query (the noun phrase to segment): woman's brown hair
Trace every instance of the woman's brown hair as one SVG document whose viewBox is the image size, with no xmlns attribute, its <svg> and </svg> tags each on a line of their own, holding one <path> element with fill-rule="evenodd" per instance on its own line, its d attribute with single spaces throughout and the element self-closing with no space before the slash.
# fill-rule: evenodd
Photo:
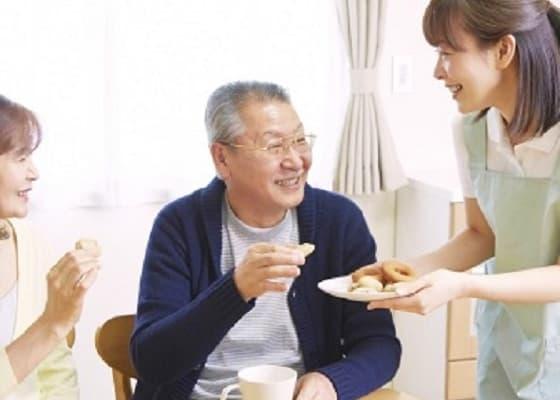
<svg viewBox="0 0 560 400">
<path fill-rule="evenodd" d="M 32 153 L 38 146 L 41 140 L 42 134 L 40 125 L 34 113 L 21 105 L 8 99 L 4 96 L 0 95 L 0 155 L 13 151 L 21 153 Z"/>
<path fill-rule="evenodd" d="M 446 44 L 457 50 L 463 50 L 457 38 L 457 32 L 461 29 L 477 38 L 480 48 L 494 44 L 504 36 L 510 34 L 516 38 L 516 54 L 515 61 L 518 67 L 518 80 L 517 99 L 513 117 L 507 128 L 512 135 L 521 135 L 536 127 L 536 135 L 541 135 L 560 120 L 560 10 L 546 0 L 431 0 L 425 12 L 423 20 L 423 28 L 426 39 L 433 46 Z M 489 109 L 483 109 L 478 116 L 483 117 Z"/>
</svg>

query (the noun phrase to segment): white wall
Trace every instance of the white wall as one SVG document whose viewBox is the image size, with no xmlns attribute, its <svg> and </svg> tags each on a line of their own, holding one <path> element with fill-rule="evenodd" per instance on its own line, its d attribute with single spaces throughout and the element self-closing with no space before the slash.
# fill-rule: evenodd
<svg viewBox="0 0 560 400">
<path fill-rule="evenodd" d="M 109 370 L 97 355 L 94 346 L 95 329 L 104 321 L 115 315 L 135 313 L 137 296 L 138 283 L 144 251 L 153 218 L 161 206 L 147 206 L 97 210 L 93 209 L 75 209 L 62 212 L 49 212 L 45 211 L 35 212 L 30 215 L 30 220 L 45 233 L 57 253 L 62 254 L 73 247 L 76 240 L 83 237 L 97 238 L 103 246 L 102 267 L 97 281 L 88 294 L 82 317 L 76 328 L 77 335 L 74 350 L 74 355 L 78 370 L 83 400 L 106 399 L 113 398 L 112 389 L 112 378 Z"/>
<path fill-rule="evenodd" d="M 400 159 L 407 175 L 454 189 L 458 186 L 458 181 L 451 130 L 451 120 L 458 112 L 449 92 L 442 83 L 433 78 L 433 71 L 436 60 L 436 51 L 425 41 L 422 31 L 422 15 L 429 0 L 390 0 L 388 2 L 386 29 L 386 40 L 383 48 L 380 69 L 382 102 Z M 392 88 L 392 65 L 394 56 L 401 57 L 410 57 L 412 64 L 412 90 L 408 93 L 393 93 Z"/>
<path fill-rule="evenodd" d="M 436 54 L 424 41 L 421 31 L 421 16 L 427 0 L 389 0 L 386 41 L 380 61 L 382 98 L 388 122 L 394 136 L 395 144 L 407 174 L 411 176 L 443 174 L 446 180 L 454 178 L 454 163 L 450 132 L 450 117 L 454 112 L 454 106 L 447 91 L 430 76 Z M 144 249 L 151 223 L 160 205 L 102 209 L 35 210 L 29 218 L 48 234 L 55 247 L 61 254 L 82 236 L 97 238 L 104 247 L 103 269 L 96 284 L 88 297 L 83 317 L 77 328 L 75 352 L 84 399 L 112 398 L 112 382 L 110 373 L 95 353 L 93 340 L 96 327 L 111 316 L 135 312 L 138 280 Z M 378 242 L 380 258 L 392 256 L 394 251 L 393 242 L 394 235 L 393 218 L 395 211 L 393 194 L 383 194 L 373 198 L 361 197 L 357 200 L 368 217 L 368 222 Z M 321 136 L 321 141 L 315 155 L 315 163 L 311 177 L 313 183 L 327 188 L 332 179 L 339 137 Z M 392 58 L 396 55 L 413 57 L 413 92 L 406 94 L 394 94 L 390 87 Z M 344 113 L 344 99 L 340 98 L 340 110 L 331 110 L 335 115 L 328 116 L 333 124 L 341 126 Z M 348 85 L 347 77 L 341 77 L 341 81 L 333 85 Z M 297 106 L 297 91 L 291 91 Z M 195 188 L 185 188 L 186 193 Z"/>
</svg>

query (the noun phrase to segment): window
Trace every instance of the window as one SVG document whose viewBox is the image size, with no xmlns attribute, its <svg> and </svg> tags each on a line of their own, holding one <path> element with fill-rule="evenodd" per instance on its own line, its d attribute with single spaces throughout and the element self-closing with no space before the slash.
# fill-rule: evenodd
<svg viewBox="0 0 560 400">
<path fill-rule="evenodd" d="M 316 186 L 330 189 L 336 154 L 336 147 L 344 115 L 348 89 L 347 71 L 333 3 L 322 0 L 235 0 L 186 1 L 182 0 L 109 0 L 102 2 L 83 0 L 21 1 L 0 4 L 0 35 L 5 61 L 0 66 L 0 82 L 4 94 L 37 112 L 45 131 L 44 141 L 35 156 L 41 173 L 34 202 L 42 207 L 71 206 L 115 206 L 164 201 L 203 186 L 214 176 L 203 121 L 205 103 L 212 90 L 227 81 L 248 79 L 273 81 L 287 87 L 307 130 L 318 134 L 315 161 L 310 180 Z"/>
</svg>

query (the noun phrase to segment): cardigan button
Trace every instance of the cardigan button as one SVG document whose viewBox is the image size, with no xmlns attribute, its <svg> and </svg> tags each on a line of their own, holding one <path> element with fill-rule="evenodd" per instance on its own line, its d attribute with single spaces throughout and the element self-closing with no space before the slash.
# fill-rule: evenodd
<svg viewBox="0 0 560 400">
<path fill-rule="evenodd" d="M 292 298 L 295 298 L 296 297 L 296 293 L 295 289 L 292 293 Z"/>
</svg>

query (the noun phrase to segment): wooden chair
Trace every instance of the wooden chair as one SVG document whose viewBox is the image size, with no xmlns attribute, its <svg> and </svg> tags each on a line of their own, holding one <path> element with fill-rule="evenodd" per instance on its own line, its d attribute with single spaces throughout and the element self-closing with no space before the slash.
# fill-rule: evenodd
<svg viewBox="0 0 560 400">
<path fill-rule="evenodd" d="M 97 329 L 95 339 L 95 345 L 98 353 L 105 363 L 112 368 L 113 380 L 116 400 L 128 400 L 132 398 L 132 393 L 131 378 L 137 379 L 137 374 L 131 361 L 129 353 L 129 342 L 134 323 L 134 315 L 122 315 L 110 319 L 104 323 Z"/>
<path fill-rule="evenodd" d="M 390 389 L 380 389 L 360 399 L 361 400 L 420 400 L 405 393 L 400 392 Z"/>
</svg>

